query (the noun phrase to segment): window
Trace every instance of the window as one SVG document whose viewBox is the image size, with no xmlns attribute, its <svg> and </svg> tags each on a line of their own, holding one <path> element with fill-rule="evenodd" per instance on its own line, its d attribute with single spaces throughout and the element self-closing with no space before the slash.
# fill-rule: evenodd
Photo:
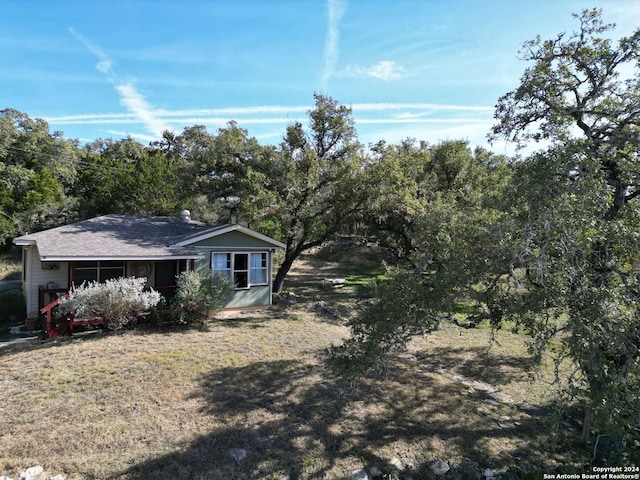
<svg viewBox="0 0 640 480">
<path fill-rule="evenodd" d="M 233 268 L 233 277 L 235 286 L 237 289 L 249 287 L 249 279 L 248 258 L 248 254 L 241 254 L 237 253 L 233 255 L 234 259 Z"/>
<path fill-rule="evenodd" d="M 268 285 L 267 266 L 267 252 L 253 253 L 233 253 L 229 252 L 221 253 L 216 252 L 212 254 L 212 268 L 214 272 L 223 274 L 233 281 L 236 289 L 246 289 L 254 285 Z"/>
<path fill-rule="evenodd" d="M 212 268 L 214 272 L 219 273 L 226 276 L 231 280 L 232 276 L 232 253 L 213 253 Z"/>
<path fill-rule="evenodd" d="M 80 285 L 85 282 L 91 282 L 96 281 L 103 283 L 107 280 L 123 277 L 125 276 L 125 262 L 117 261 L 95 261 L 93 262 L 80 262 L 76 264 L 74 282 L 76 285 Z"/>
<path fill-rule="evenodd" d="M 268 284 L 267 267 L 267 253 L 262 252 L 260 253 L 251 253 L 251 260 L 250 279 L 252 285 L 264 285 Z"/>
</svg>

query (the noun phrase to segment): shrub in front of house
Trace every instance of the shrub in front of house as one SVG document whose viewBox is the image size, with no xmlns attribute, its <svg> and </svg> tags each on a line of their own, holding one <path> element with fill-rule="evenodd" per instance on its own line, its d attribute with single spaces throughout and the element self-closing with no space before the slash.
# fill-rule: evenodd
<svg viewBox="0 0 640 480">
<path fill-rule="evenodd" d="M 85 283 L 71 291 L 68 298 L 61 301 L 60 305 L 64 312 L 73 312 L 77 318 L 102 318 L 109 328 L 116 330 L 136 322 L 139 318 L 148 314 L 149 310 L 157 305 L 163 299 L 158 291 L 145 289 L 146 278 L 137 278 L 132 277 L 108 280 L 104 283 L 91 282 Z"/>
<path fill-rule="evenodd" d="M 209 316 L 222 309 L 225 303 L 234 289 L 234 286 L 228 277 L 217 273 L 202 273 L 194 271 L 187 271 L 179 274 L 176 278 L 177 290 L 172 300 L 171 310 L 176 321 L 183 324 L 191 324 L 205 321 Z"/>
</svg>

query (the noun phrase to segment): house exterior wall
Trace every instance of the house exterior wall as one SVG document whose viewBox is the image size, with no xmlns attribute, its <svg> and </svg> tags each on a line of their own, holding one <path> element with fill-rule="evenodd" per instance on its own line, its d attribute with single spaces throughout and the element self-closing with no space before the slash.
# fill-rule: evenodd
<svg viewBox="0 0 640 480">
<path fill-rule="evenodd" d="M 240 288 L 234 291 L 224 308 L 235 308 L 270 305 L 272 301 L 271 295 L 273 279 L 273 252 L 280 246 L 242 231 L 230 231 L 190 244 L 202 251 L 202 257 L 196 260 L 194 267 L 196 271 L 210 272 L 212 268 L 212 252 L 243 253 L 267 253 L 267 284 L 250 285 L 246 288 Z M 66 289 L 70 288 L 69 282 L 71 262 L 42 262 L 36 245 L 23 245 L 23 289 L 25 296 L 28 318 L 37 318 L 39 314 L 39 286 Z M 160 288 L 155 284 L 160 261 L 130 261 L 125 263 L 125 275 L 132 276 L 145 270 L 148 286 Z M 176 260 L 176 273 L 184 268 L 190 269 L 190 261 Z M 171 262 L 175 260 L 166 260 L 161 263 Z M 83 262 L 76 262 L 77 266 Z"/>
<path fill-rule="evenodd" d="M 39 301 L 39 286 L 47 288 L 48 284 L 53 283 L 57 285 L 57 288 L 68 288 L 68 262 L 54 262 L 42 263 L 36 246 L 25 246 L 23 249 L 23 289 L 25 296 L 28 318 L 37 318 L 39 315 L 38 307 Z M 54 269 L 48 268 L 43 268 L 43 265 L 58 266 Z"/>
<path fill-rule="evenodd" d="M 221 247 L 227 249 L 231 249 L 236 248 L 241 249 L 245 248 L 264 249 L 273 249 L 274 245 L 238 231 L 232 231 L 227 233 L 203 240 L 192 244 L 192 246 L 200 248 L 215 247 Z"/>
<path fill-rule="evenodd" d="M 224 308 L 237 308 L 241 307 L 264 306 L 271 304 L 271 286 L 256 286 L 246 290 L 238 290 L 234 291 L 231 297 L 225 305 Z"/>
<path fill-rule="evenodd" d="M 203 258 L 196 260 L 196 271 L 205 272 L 210 272 L 212 267 L 211 262 L 211 255 L 215 252 L 235 252 L 239 253 L 266 252 L 268 260 L 267 267 L 268 285 L 251 286 L 245 289 L 236 289 L 223 308 L 235 308 L 271 305 L 273 256 L 274 246 L 269 243 L 237 231 L 233 231 L 192 244 L 203 252 Z"/>
</svg>

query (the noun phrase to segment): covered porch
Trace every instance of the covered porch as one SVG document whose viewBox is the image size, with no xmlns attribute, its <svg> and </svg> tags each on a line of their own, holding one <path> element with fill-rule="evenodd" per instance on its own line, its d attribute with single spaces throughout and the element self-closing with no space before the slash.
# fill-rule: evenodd
<svg viewBox="0 0 640 480">
<path fill-rule="evenodd" d="M 173 260 L 145 261 L 134 260 L 130 261 L 88 261 L 66 262 L 67 271 L 66 273 L 67 281 L 62 284 L 52 280 L 45 285 L 38 285 L 38 310 L 65 294 L 74 286 L 79 286 L 86 282 L 98 282 L 102 283 L 110 279 L 125 277 L 147 278 L 146 286 L 160 292 L 167 301 L 172 298 L 176 288 L 176 276 L 183 271 L 193 270 L 195 266 L 194 260 L 183 259 Z"/>
<path fill-rule="evenodd" d="M 86 282 L 96 282 L 103 283 L 111 279 L 126 277 L 146 278 L 146 287 L 156 289 L 168 303 L 173 298 L 176 288 L 176 276 L 181 272 L 193 270 L 195 266 L 194 259 L 147 260 L 143 261 L 136 260 L 96 260 L 65 262 L 60 262 L 55 270 L 66 267 L 65 275 L 67 280 L 60 283 L 61 275 L 56 276 L 57 281 L 50 281 L 43 285 L 38 285 L 38 316 L 27 320 L 28 328 L 34 329 L 41 328 L 46 339 L 64 333 L 71 333 L 74 329 L 82 326 L 101 325 L 103 321 L 99 318 L 75 318 L 71 315 L 64 317 L 56 314 L 56 308 L 74 286 L 79 286 Z"/>
</svg>

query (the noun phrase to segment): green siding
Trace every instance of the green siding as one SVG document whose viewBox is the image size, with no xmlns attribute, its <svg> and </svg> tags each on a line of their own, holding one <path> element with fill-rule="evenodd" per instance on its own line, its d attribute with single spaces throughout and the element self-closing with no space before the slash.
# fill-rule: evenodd
<svg viewBox="0 0 640 480">
<path fill-rule="evenodd" d="M 271 290 L 270 286 L 255 286 L 245 290 L 236 290 L 225 306 L 225 308 L 247 307 L 252 306 L 256 306 L 269 305 L 271 297 Z"/>
<path fill-rule="evenodd" d="M 217 237 L 195 244 L 203 253 L 203 257 L 197 260 L 195 264 L 195 270 L 201 272 L 209 272 L 211 267 L 211 252 L 216 251 L 235 252 L 239 251 L 246 252 L 255 251 L 260 252 L 271 251 L 275 248 L 271 245 L 238 232 L 233 232 L 220 236 L 226 238 L 226 242 L 213 242 Z M 268 268 L 269 276 L 269 284 L 265 286 L 252 286 L 248 289 L 237 290 L 233 292 L 231 297 L 224 308 L 233 308 L 271 305 L 271 300 L 272 278 L 270 273 L 272 269 L 272 260 L 273 256 L 268 254 L 269 262 Z"/>
<path fill-rule="evenodd" d="M 203 240 L 192 245 L 199 248 L 213 247 L 229 249 L 232 250 L 236 248 L 241 249 L 247 248 L 268 249 L 273 249 L 274 245 L 238 231 L 234 231 Z"/>
</svg>

